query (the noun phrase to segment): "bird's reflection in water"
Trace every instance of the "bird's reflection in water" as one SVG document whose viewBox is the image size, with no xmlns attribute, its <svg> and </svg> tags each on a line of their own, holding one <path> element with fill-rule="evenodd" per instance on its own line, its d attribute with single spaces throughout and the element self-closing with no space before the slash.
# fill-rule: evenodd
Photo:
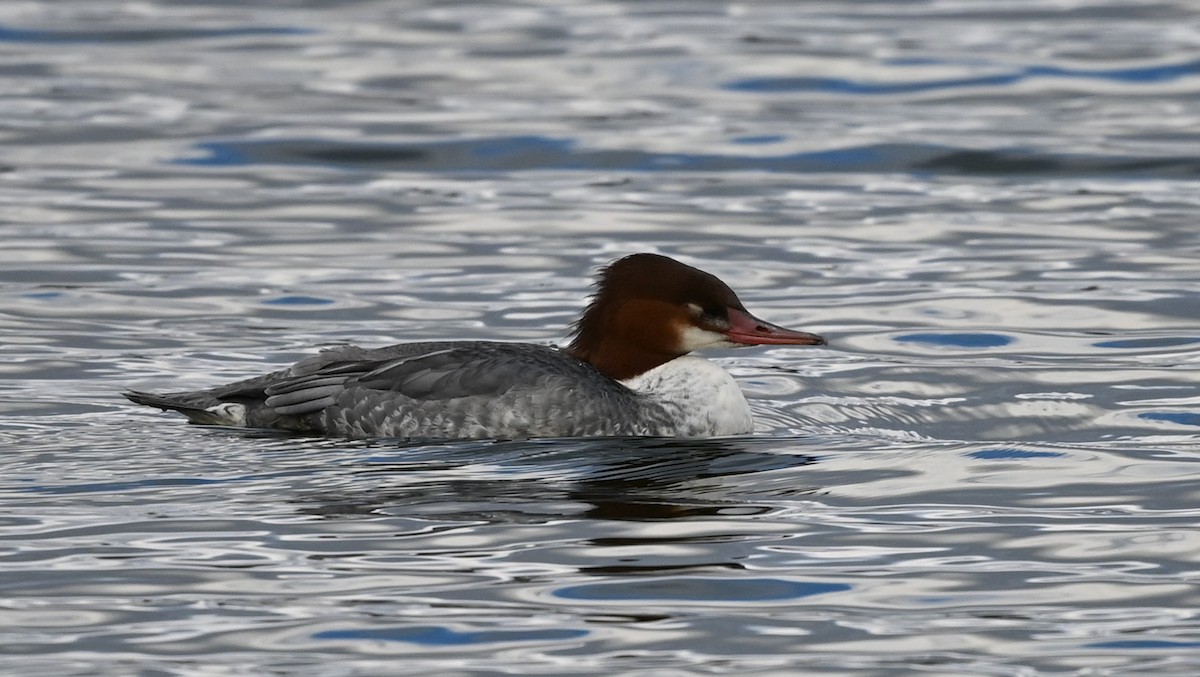
<svg viewBox="0 0 1200 677">
<path fill-rule="evenodd" d="M 491 522 L 540 522 L 553 517 L 568 516 L 612 520 L 666 519 L 733 512 L 744 515 L 772 509 L 754 501 L 762 477 L 815 463 L 814 456 L 780 453 L 780 440 L 753 439 L 691 440 L 656 438 L 593 438 L 589 439 L 435 443 L 387 449 L 384 441 L 373 442 L 361 464 L 352 468 L 337 488 L 301 497 L 303 512 L 325 516 L 390 515 L 459 520 L 479 519 Z M 789 484 L 786 493 L 791 496 L 816 490 Z"/>
</svg>

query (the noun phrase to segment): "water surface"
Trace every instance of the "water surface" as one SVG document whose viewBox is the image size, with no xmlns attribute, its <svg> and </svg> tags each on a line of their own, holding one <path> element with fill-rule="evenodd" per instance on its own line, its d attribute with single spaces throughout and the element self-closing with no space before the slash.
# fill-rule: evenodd
<svg viewBox="0 0 1200 677">
<path fill-rule="evenodd" d="M 23 2 L 0 7 L 0 118 L 5 135 L 0 182 L 0 369 L 0 667 L 9 675 L 461 674 L 1180 675 L 1200 671 L 1200 394 L 1200 305 L 1200 71 L 1193 9 L 1185 2 L 1006 3 L 935 2 L 294 3 L 257 9 L 230 2 Z M 756 413 L 756 435 L 722 440 L 552 440 L 425 443 L 383 440 L 356 442 L 192 426 L 121 400 L 119 390 L 202 387 L 259 373 L 336 343 L 486 337 L 562 343 L 596 266 L 632 251 L 661 251 L 720 275 L 764 319 L 827 335 L 830 347 L 719 351 L 710 356 L 736 375 Z"/>
</svg>

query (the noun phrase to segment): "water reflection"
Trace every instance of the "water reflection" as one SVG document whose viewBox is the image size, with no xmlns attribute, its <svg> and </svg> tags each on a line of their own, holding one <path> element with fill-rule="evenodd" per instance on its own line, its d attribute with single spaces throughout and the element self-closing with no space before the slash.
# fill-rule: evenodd
<svg viewBox="0 0 1200 677">
<path fill-rule="evenodd" d="M 753 485 L 755 474 L 794 470 L 817 462 L 814 455 L 786 454 L 769 450 L 778 444 L 753 438 L 710 440 L 608 438 L 600 439 L 545 440 L 407 446 L 398 453 L 373 453 L 338 492 L 303 496 L 302 512 L 330 517 L 387 514 L 519 522 L 543 520 L 556 508 L 562 516 L 618 520 L 670 519 L 723 514 L 729 510 L 748 515 L 771 509 L 741 500 L 723 499 L 738 486 Z M 813 487 L 792 486 L 795 495 L 817 490 Z M 789 473 L 793 481 L 804 475 Z"/>
<path fill-rule="evenodd" d="M 918 172 L 942 174 L 1023 175 L 1089 175 L 1118 174 L 1141 177 L 1184 177 L 1200 174 L 1200 157 L 1185 155 L 1166 157 L 1111 156 L 962 149 L 931 145 L 887 143 L 778 155 L 742 155 L 644 151 L 640 149 L 588 149 L 569 139 L 544 137 L 496 137 L 471 140 L 437 140 L 415 145 L 345 142 L 303 138 L 287 140 L 207 142 L 176 162 L 183 165 L 236 167 L 260 164 L 326 166 L 349 170 L 380 166 L 394 171 L 456 173 L 470 175 L 537 170 L 648 172 L 680 171 L 701 172 L 732 172 L 755 171 L 786 173 L 844 172 Z"/>
<path fill-rule="evenodd" d="M 1195 677 L 1200 476 L 1197 319 L 1197 41 L 1194 6 L 1176 1 L 1012 3 L 593 2 L 54 2 L 0 3 L 3 242 L 0 253 L 0 672 L 13 676 L 194 673 L 505 674 L 1140 675 Z M 751 398 L 758 436 L 706 443 L 614 440 L 428 444 L 368 443 L 191 427 L 120 401 L 122 387 L 229 382 L 300 358 L 317 345 L 459 338 L 561 341 L 596 265 L 639 249 L 679 256 L 721 276 L 769 319 L 830 334 L 831 350 L 716 353 Z"/>
</svg>

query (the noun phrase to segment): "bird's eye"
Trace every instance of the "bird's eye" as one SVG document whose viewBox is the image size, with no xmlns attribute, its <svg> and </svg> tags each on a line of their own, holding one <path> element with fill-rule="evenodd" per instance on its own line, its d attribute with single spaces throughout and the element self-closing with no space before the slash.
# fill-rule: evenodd
<svg viewBox="0 0 1200 677">
<path fill-rule="evenodd" d="M 707 329 L 719 331 L 723 331 L 727 328 L 729 323 L 727 310 L 722 306 L 714 306 L 710 307 L 699 307 L 700 312 L 696 317 L 699 325 Z"/>
<path fill-rule="evenodd" d="M 716 330 L 724 330 L 729 324 L 727 307 L 719 304 L 713 305 L 705 305 L 689 302 L 685 306 L 697 325 L 707 329 Z"/>
</svg>

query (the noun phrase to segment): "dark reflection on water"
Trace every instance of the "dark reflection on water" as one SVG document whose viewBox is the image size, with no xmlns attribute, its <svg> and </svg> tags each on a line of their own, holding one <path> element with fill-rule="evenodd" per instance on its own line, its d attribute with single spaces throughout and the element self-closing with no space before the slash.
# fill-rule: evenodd
<svg viewBox="0 0 1200 677">
<path fill-rule="evenodd" d="M 280 35 L 305 35 L 313 31 L 289 27 L 238 27 L 205 29 L 201 28 L 187 29 L 174 28 L 170 29 L 159 28 L 142 30 L 109 29 L 78 31 L 29 30 L 0 26 L 0 42 L 61 44 L 98 43 L 129 44 L 148 42 L 173 42 L 219 38 Z"/>
<path fill-rule="evenodd" d="M 671 519 L 720 514 L 734 506 L 743 515 L 770 509 L 741 501 L 720 501 L 723 492 L 714 489 L 738 481 L 739 475 L 792 470 L 817 462 L 813 456 L 771 453 L 772 443 L 749 439 L 695 440 L 614 438 L 586 440 L 549 440 L 498 442 L 482 447 L 476 444 L 402 448 L 394 456 L 372 454 L 364 469 L 355 470 L 350 492 L 305 497 L 303 512 L 332 517 L 351 515 L 392 514 L 438 515 L 443 511 L 459 518 L 471 515 L 467 506 L 478 505 L 490 522 L 501 518 L 500 513 L 511 513 L 512 520 L 521 521 L 524 510 L 534 508 L 533 518 L 544 517 L 537 505 L 564 501 L 574 506 L 570 513 L 574 516 L 607 520 Z M 482 476 L 462 478 L 478 466 L 492 468 Z M 423 481 L 422 473 L 438 473 L 437 482 Z M 816 488 L 794 487 L 796 495 Z"/>
<path fill-rule="evenodd" d="M 691 578 L 676 580 L 662 577 L 633 583 L 613 584 L 608 583 L 577 586 L 557 590 L 555 594 L 566 599 L 620 601 L 682 600 L 690 602 L 708 601 L 717 602 L 758 602 L 781 601 L 850 590 L 851 586 L 843 584 L 824 584 L 801 582 L 792 582 L 770 579 L 741 578 L 731 582 L 727 581 L 722 584 L 714 584 L 701 578 Z M 598 574 L 629 574 L 629 569 L 608 568 L 592 572 Z"/>
<path fill-rule="evenodd" d="M 0 3 L 0 122 L 5 130 L 0 193 L 0 673 L 5 675 L 388 674 L 1090 675 L 1184 677 L 1200 674 L 1198 572 L 1200 207 L 1194 7 L 1180 2 L 1005 3 L 595 2 L 45 2 Z M 122 401 L 122 388 L 201 387 L 261 373 L 333 344 L 475 337 L 562 343 L 596 265 L 638 249 L 672 254 L 720 275 L 757 315 L 829 336 L 828 349 L 713 351 L 749 395 L 757 435 L 716 441 L 622 440 L 362 442 L 191 426 Z"/>
<path fill-rule="evenodd" d="M 998 150 L 958 149 L 916 144 L 885 144 L 845 147 L 817 152 L 748 156 L 684 153 L 652 153 L 634 149 L 604 150 L 580 148 L 571 140 L 542 137 L 504 137 L 431 142 L 417 146 L 301 139 L 264 141 L 208 142 L 199 145 L 202 156 L 176 160 L 182 165 L 238 167 L 257 164 L 316 165 L 349 169 L 380 166 L 389 170 L 475 174 L 529 170 L 656 172 L 665 170 L 699 172 L 757 171 L 790 173 L 833 172 L 925 172 L 942 174 L 1023 175 L 1059 175 L 1066 176 L 1114 174 L 1130 177 L 1184 177 L 1200 174 L 1200 156 L 1149 157 L 1095 156 L 1002 149 Z"/>
</svg>

